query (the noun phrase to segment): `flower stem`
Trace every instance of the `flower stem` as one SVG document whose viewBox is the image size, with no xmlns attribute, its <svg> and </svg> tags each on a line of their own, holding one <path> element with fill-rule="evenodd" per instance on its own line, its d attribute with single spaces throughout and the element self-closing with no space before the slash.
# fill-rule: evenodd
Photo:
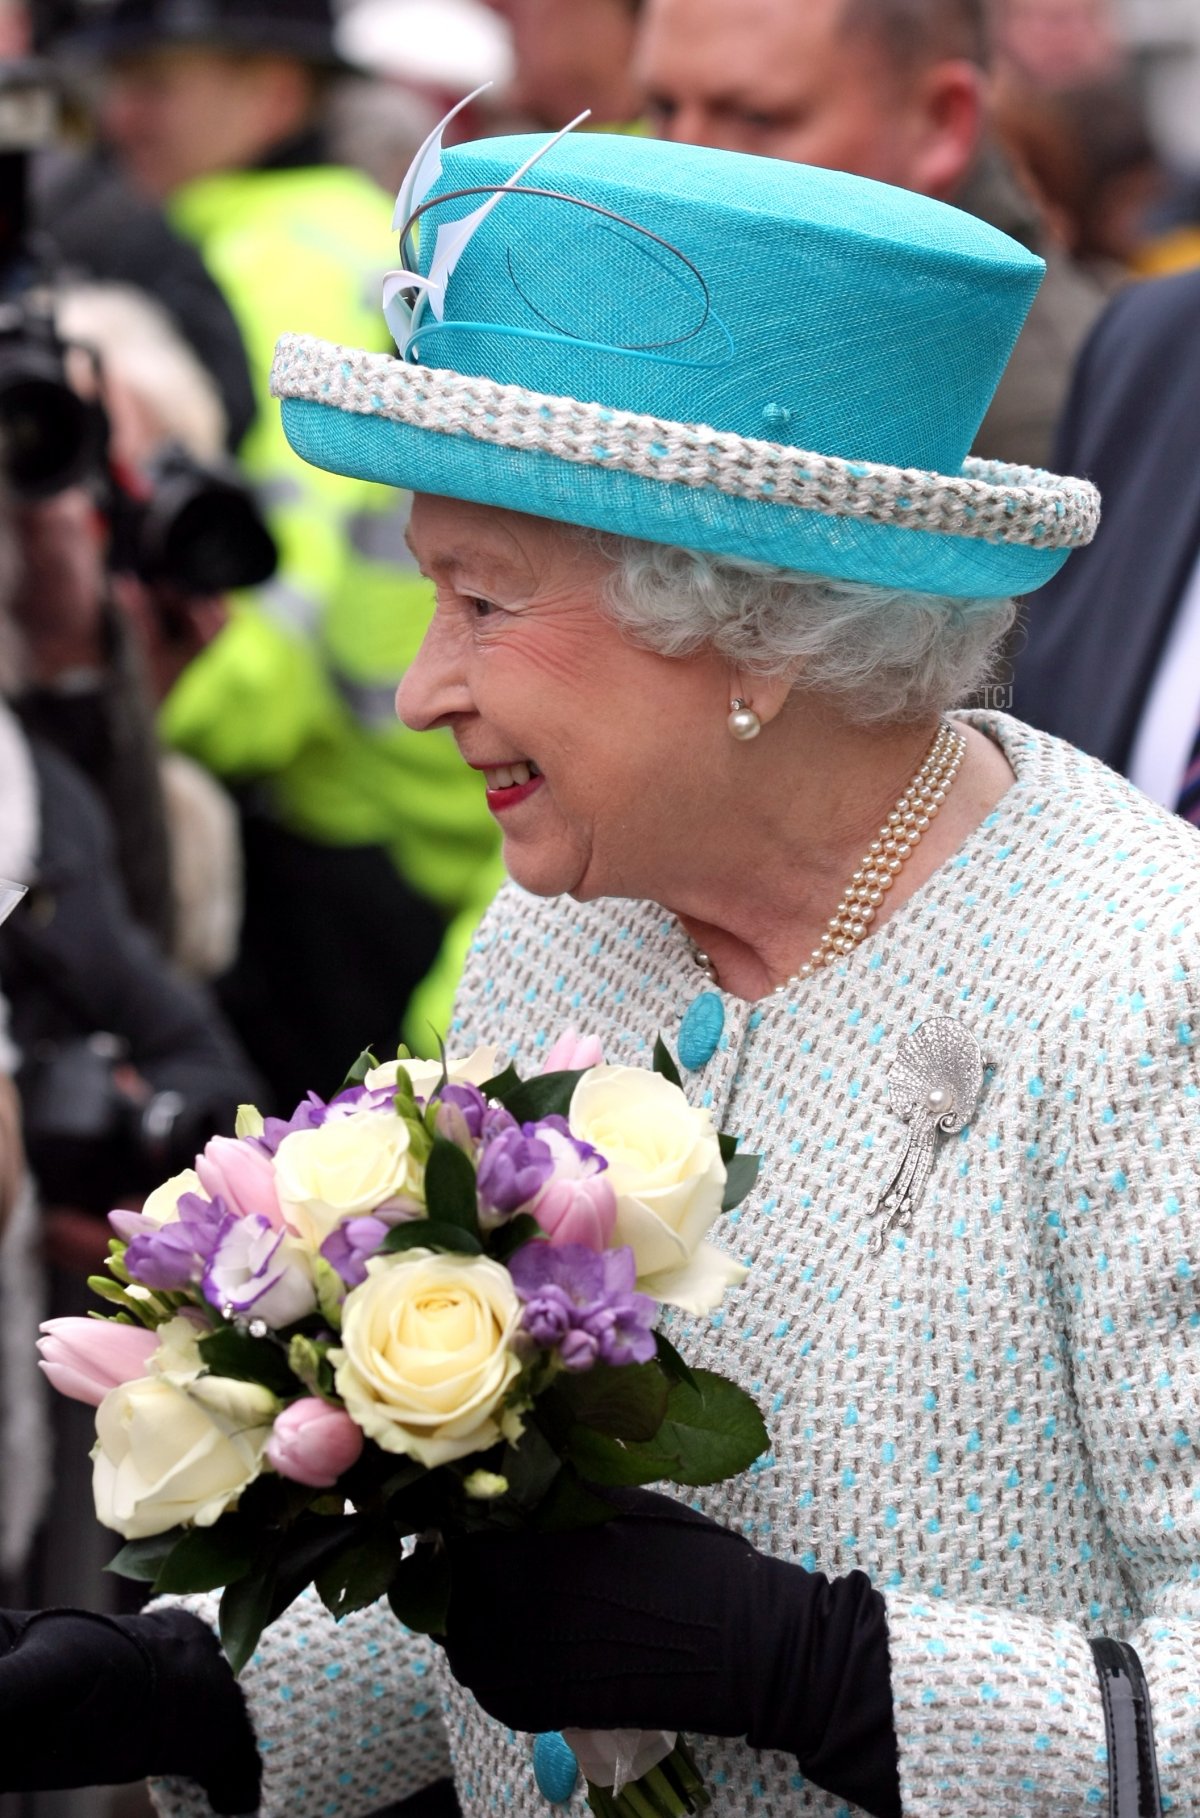
<svg viewBox="0 0 1200 1818">
<path fill-rule="evenodd" d="M 670 1756 L 616 1794 L 607 1789 L 587 1783 L 587 1801 L 596 1818 L 681 1818 L 701 1812 L 710 1804 L 710 1797 L 686 1743 L 680 1738 Z"/>
</svg>

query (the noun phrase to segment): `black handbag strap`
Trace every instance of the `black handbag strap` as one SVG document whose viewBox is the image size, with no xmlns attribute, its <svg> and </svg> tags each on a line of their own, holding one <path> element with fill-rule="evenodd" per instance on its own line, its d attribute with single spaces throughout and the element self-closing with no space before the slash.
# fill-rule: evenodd
<svg viewBox="0 0 1200 1818">
<path fill-rule="evenodd" d="M 1100 1682 L 1107 1739 L 1109 1791 L 1109 1818 L 1161 1818 L 1162 1806 L 1148 1687 L 1139 1657 L 1131 1644 L 1109 1638 L 1096 1638 L 1090 1642 Z"/>
</svg>

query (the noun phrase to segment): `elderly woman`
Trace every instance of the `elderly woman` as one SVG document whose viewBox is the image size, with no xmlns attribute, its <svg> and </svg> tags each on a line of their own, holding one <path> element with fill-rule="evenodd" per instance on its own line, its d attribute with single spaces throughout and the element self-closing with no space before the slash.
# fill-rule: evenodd
<svg viewBox="0 0 1200 1818">
<path fill-rule="evenodd" d="M 334 1623 L 307 1597 L 269 1631 L 242 1682 L 248 1725 L 214 1649 L 208 1600 L 144 1617 L 135 1635 L 89 1637 L 89 1663 L 123 1658 L 142 1691 L 114 1693 L 106 1746 L 154 1709 L 165 1728 L 126 1747 L 120 1766 L 190 1771 L 220 1800 L 287 1815 L 366 1814 L 452 1769 L 467 1816 L 545 1813 L 528 1734 L 567 1725 L 688 1730 L 720 1813 L 1073 1814 L 1159 1810 L 1196 1811 L 1200 1784 L 1200 1485 L 1193 1433 L 1199 1322 L 1196 837 L 1088 758 L 997 713 L 950 711 L 980 681 L 1011 608 L 1091 532 L 1095 498 L 1081 483 L 963 460 L 1038 280 L 1038 261 L 977 221 L 914 196 L 827 172 L 632 140 L 578 137 L 508 187 L 531 147 L 518 139 L 449 153 L 430 195 L 401 198 L 421 219 L 421 265 L 388 286 L 398 362 L 301 340 L 283 343 L 275 377 L 292 443 L 322 466 L 416 489 L 411 546 L 438 589 L 437 615 L 397 703 L 411 728 L 449 727 L 488 791 L 513 880 L 479 931 L 451 1042 L 490 1040 L 525 1055 L 570 1021 L 599 1036 L 608 1060 L 644 1058 L 660 1031 L 678 1052 L 689 1091 L 764 1158 L 760 1189 L 726 1224 L 724 1246 L 751 1274 L 721 1312 L 681 1320 L 687 1352 L 751 1388 L 767 1413 L 772 1450 L 694 1508 L 638 1491 L 598 1530 L 461 1543 L 444 1653 L 403 1634 L 383 1607 Z M 62 1683 L 46 1624 L 13 1625 L 15 1668 L 45 1701 Z M 207 1812 L 200 1789 L 175 1779 L 157 1793 L 166 1814 Z"/>
</svg>

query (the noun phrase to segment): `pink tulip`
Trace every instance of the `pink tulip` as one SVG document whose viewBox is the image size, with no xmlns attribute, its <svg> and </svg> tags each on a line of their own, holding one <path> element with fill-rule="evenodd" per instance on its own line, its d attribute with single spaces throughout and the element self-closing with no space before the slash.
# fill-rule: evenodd
<svg viewBox="0 0 1200 1818">
<path fill-rule="evenodd" d="M 240 1139 L 217 1136 L 211 1139 L 196 1160 L 196 1171 L 207 1194 L 212 1198 L 221 1197 L 230 1211 L 242 1218 L 255 1214 L 266 1218 L 273 1228 L 282 1229 L 285 1222 L 276 1191 L 272 1158 L 251 1139 Z"/>
<path fill-rule="evenodd" d="M 265 1450 L 266 1459 L 280 1476 L 312 1487 L 329 1488 L 358 1459 L 363 1447 L 363 1433 L 348 1414 L 316 1397 L 307 1397 L 288 1405 L 277 1418 Z"/>
<path fill-rule="evenodd" d="M 570 1027 L 555 1041 L 545 1055 L 541 1071 L 545 1073 L 557 1071 L 573 1071 L 586 1069 L 601 1063 L 603 1058 L 600 1039 L 596 1036 L 581 1036 L 574 1027 Z"/>
<path fill-rule="evenodd" d="M 41 1368 L 59 1393 L 96 1407 L 114 1387 L 148 1374 L 149 1360 L 160 1344 L 157 1333 L 145 1328 L 79 1317 L 60 1317 L 44 1322 L 40 1329 L 43 1335 L 37 1342 Z"/>
<path fill-rule="evenodd" d="M 576 1244 L 600 1253 L 609 1245 L 616 1222 L 616 1197 L 605 1173 L 599 1173 L 583 1178 L 551 1178 L 532 1202 L 529 1209 L 553 1245 Z"/>
</svg>

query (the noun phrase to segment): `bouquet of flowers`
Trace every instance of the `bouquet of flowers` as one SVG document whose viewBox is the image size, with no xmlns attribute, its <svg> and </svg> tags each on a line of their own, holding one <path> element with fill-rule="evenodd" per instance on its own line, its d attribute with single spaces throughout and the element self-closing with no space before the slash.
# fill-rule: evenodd
<svg viewBox="0 0 1200 1818">
<path fill-rule="evenodd" d="M 311 1583 L 336 1618 L 386 1596 L 397 1617 L 416 1632 L 440 1632 L 450 1593 L 447 1535 L 532 1524 L 548 1530 L 606 1518 L 605 1485 L 714 1483 L 748 1468 L 767 1443 L 757 1407 L 733 1382 L 687 1366 L 655 1324 L 660 1304 L 708 1310 L 746 1272 L 706 1239 L 714 1220 L 751 1190 L 758 1166 L 687 1100 L 661 1041 L 651 1069 L 602 1065 L 598 1044 L 567 1034 L 528 1080 L 481 1049 L 459 1064 L 360 1057 L 342 1090 L 326 1102 L 312 1093 L 286 1121 L 243 1107 L 236 1138 L 213 1138 L 190 1170 L 161 1185 L 138 1212 L 113 1212 L 108 1272 L 91 1283 L 111 1311 L 43 1326 L 42 1366 L 58 1390 L 95 1405 L 94 1493 L 98 1518 L 127 1541 L 112 1568 L 170 1593 L 221 1589 L 220 1636 L 235 1672 L 251 1657 L 262 1631 Z M 598 1814 L 681 1814 L 705 1801 L 685 1746 L 663 1737 L 578 1738 Z M 561 1738 L 542 1738 L 538 1775 L 558 1784 L 576 1759 Z"/>
</svg>

